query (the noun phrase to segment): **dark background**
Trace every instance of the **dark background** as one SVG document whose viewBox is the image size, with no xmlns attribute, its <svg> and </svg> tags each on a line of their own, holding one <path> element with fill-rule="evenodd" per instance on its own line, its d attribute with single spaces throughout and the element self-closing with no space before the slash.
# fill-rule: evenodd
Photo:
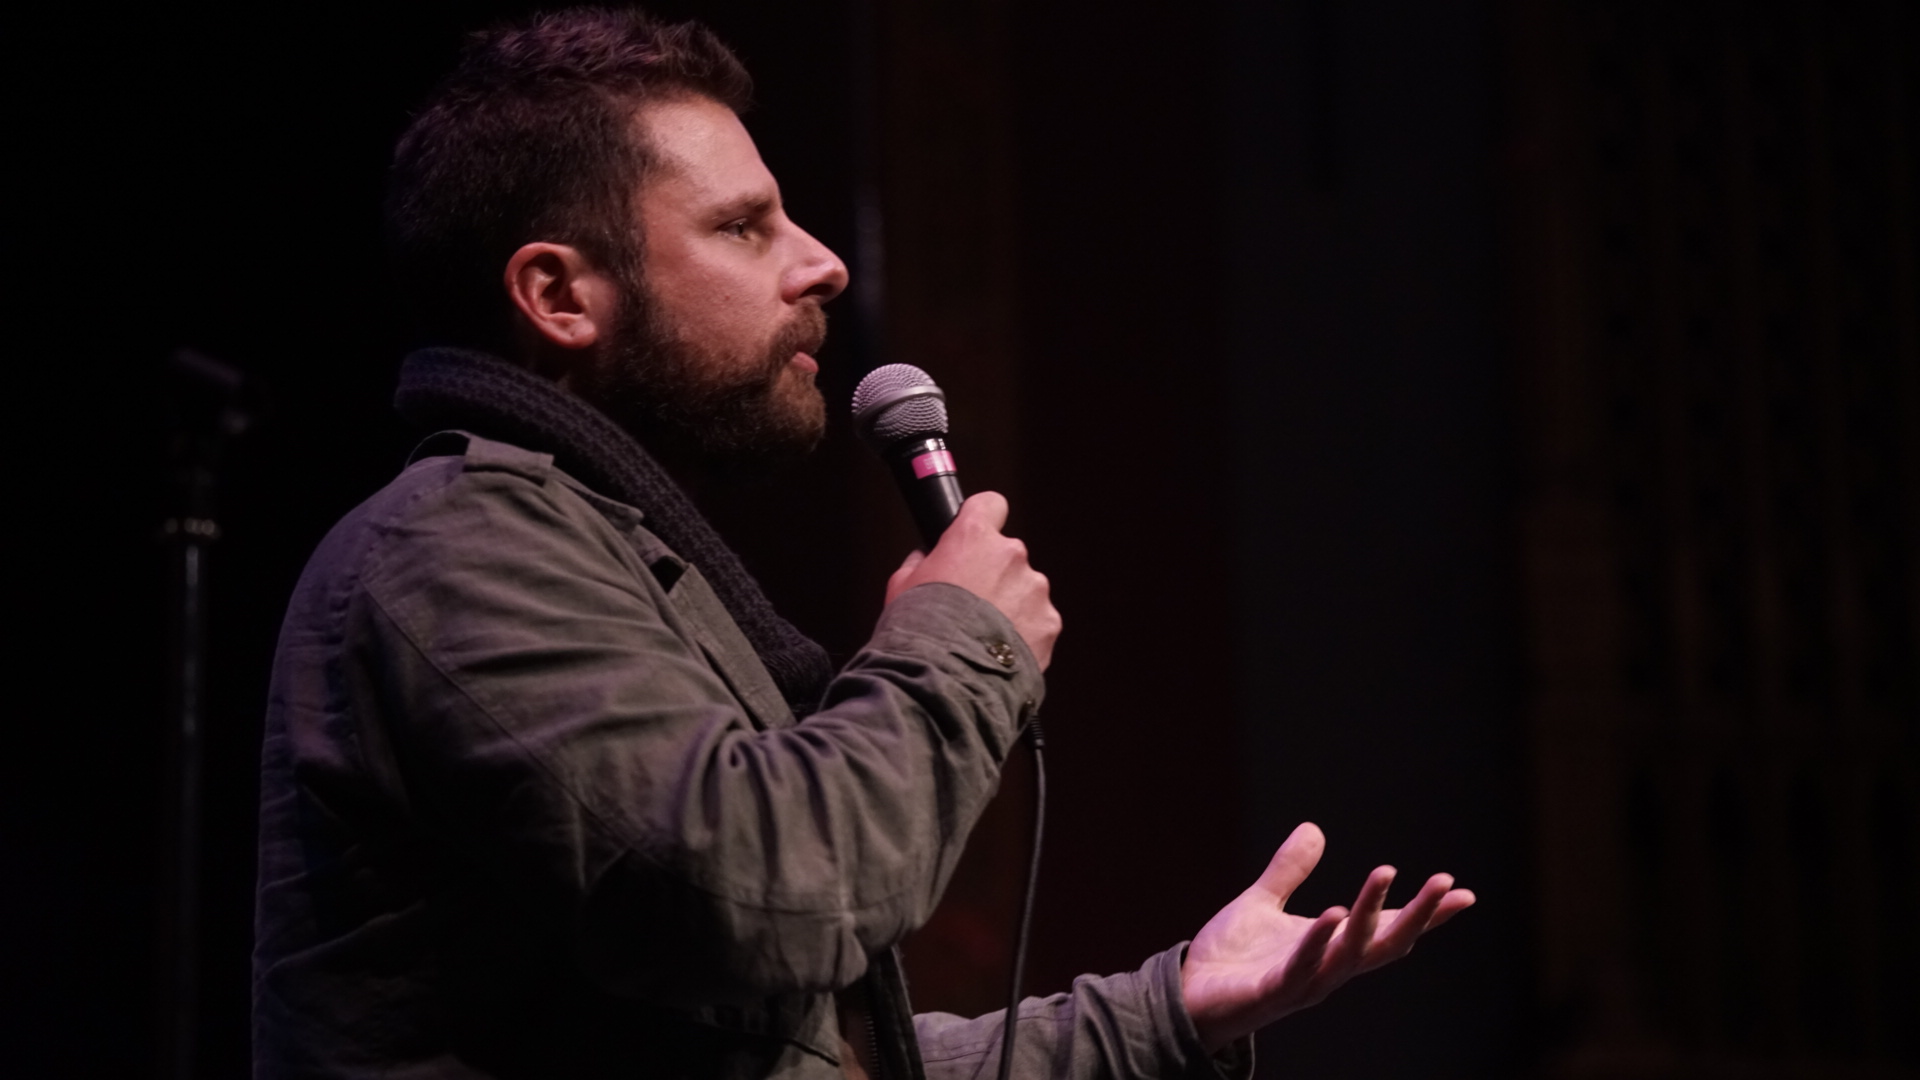
<svg viewBox="0 0 1920 1080">
<path fill-rule="evenodd" d="M 1415 954 L 1262 1036 L 1263 1075 L 1893 1076 L 1916 1068 L 1916 746 L 1920 744 L 1920 361 L 1916 361 L 1916 19 L 1902 4 L 1223 0 L 1163 6 L 1067 0 L 655 4 L 656 12 L 705 18 L 739 49 L 759 82 L 751 127 L 797 218 L 853 265 L 822 378 L 837 415 L 861 371 L 892 359 L 922 364 L 949 389 L 968 486 L 1003 489 L 1067 620 L 1047 709 L 1054 798 L 1029 989 L 1050 992 L 1079 972 L 1121 970 L 1190 934 L 1250 879 L 1296 821 L 1317 820 L 1331 846 L 1299 909 L 1344 902 L 1375 862 L 1456 873 L 1482 903 Z M 406 333 L 384 285 L 376 211 L 391 143 L 466 31 L 525 5 L 409 3 L 376 8 L 39 8 L 11 31 L 16 193 L 10 235 L 17 608 L 4 835 L 6 1072 L 117 1077 L 154 1071 L 163 878 L 169 393 L 163 358 L 187 344 L 246 371 L 270 391 L 271 411 L 229 454 L 212 572 L 202 1073 L 244 1076 L 255 756 L 273 638 L 289 587 L 323 530 L 399 468 L 410 443 L 386 405 Z M 777 481 L 714 496 L 710 509 L 785 611 L 842 655 L 858 645 L 911 534 L 881 475 L 840 425 L 817 458 Z M 999 998 L 1022 852 L 1028 772 L 1017 762 L 939 916 L 907 946 L 920 1007 L 980 1011 Z"/>
</svg>

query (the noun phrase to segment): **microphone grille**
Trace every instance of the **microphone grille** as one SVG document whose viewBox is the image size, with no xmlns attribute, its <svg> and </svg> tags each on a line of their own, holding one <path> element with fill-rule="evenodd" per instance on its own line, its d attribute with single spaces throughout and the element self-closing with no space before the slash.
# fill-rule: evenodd
<svg viewBox="0 0 1920 1080">
<path fill-rule="evenodd" d="M 944 394 L 925 371 L 909 364 L 890 364 L 874 369 L 858 384 L 853 397 L 853 415 L 857 428 L 870 443 L 882 448 L 910 437 L 944 436 L 948 431 Z"/>
</svg>

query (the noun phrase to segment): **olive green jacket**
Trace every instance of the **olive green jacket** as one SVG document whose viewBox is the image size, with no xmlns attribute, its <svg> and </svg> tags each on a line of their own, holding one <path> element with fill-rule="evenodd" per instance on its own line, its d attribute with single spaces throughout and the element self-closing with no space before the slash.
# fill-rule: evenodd
<svg viewBox="0 0 1920 1080">
<path fill-rule="evenodd" d="M 883 1071 L 905 1080 L 925 1061 L 929 1076 L 988 1075 L 995 1064 L 1000 1020 L 927 1015 L 910 1024 L 892 947 L 930 916 L 1043 683 L 1026 645 L 998 610 L 956 586 L 922 585 L 890 604 L 869 643 L 833 681 L 820 710 L 799 723 L 702 575 L 645 529 L 641 512 L 587 490 L 541 454 L 473 437 L 462 455 L 423 459 L 338 524 L 315 553 L 290 604 L 276 659 L 264 746 L 254 986 L 255 1074 L 261 1077 L 839 1077 L 844 1066 L 832 992 L 867 979 Z M 1180 1003 L 1177 949 L 1132 974 L 1080 981 L 1072 993 L 1027 1003 L 1016 1054 L 1022 1076 L 1214 1075 Z"/>
</svg>

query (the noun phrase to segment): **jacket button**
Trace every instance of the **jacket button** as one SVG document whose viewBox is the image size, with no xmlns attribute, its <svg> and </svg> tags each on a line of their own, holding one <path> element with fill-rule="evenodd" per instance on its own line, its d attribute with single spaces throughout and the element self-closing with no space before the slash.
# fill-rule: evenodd
<svg viewBox="0 0 1920 1080">
<path fill-rule="evenodd" d="M 987 644 L 987 650 L 990 656 L 1004 667 L 1011 668 L 1016 664 L 1017 654 L 1011 645 L 1001 640 L 993 640 Z"/>
</svg>

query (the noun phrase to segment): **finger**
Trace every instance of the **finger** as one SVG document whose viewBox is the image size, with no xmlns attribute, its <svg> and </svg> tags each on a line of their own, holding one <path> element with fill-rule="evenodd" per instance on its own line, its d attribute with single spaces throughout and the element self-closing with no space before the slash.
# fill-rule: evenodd
<svg viewBox="0 0 1920 1080">
<path fill-rule="evenodd" d="M 1391 922 L 1380 934 L 1374 955 L 1369 958 L 1369 967 L 1377 966 L 1407 954 L 1422 933 L 1431 927 L 1444 899 L 1451 888 L 1453 879 L 1450 875 L 1436 874 L 1425 883 L 1412 902 L 1396 913 L 1390 914 Z"/>
<path fill-rule="evenodd" d="M 889 604 L 903 591 L 912 574 L 925 560 L 926 554 L 918 549 L 909 553 L 899 568 L 890 575 L 885 590 L 885 602 Z"/>
<path fill-rule="evenodd" d="M 1268 988 L 1269 993 L 1284 988 L 1296 993 L 1306 993 L 1320 973 L 1328 945 L 1347 916 L 1347 910 L 1338 906 L 1325 910 L 1307 929 L 1298 940 L 1291 955 L 1282 969 L 1277 985 Z"/>
<path fill-rule="evenodd" d="M 1276 852 L 1254 887 L 1272 893 L 1282 905 L 1316 867 L 1324 851 L 1325 845 L 1324 835 L 1317 825 L 1308 821 L 1297 826 Z"/>
<path fill-rule="evenodd" d="M 1005 524 L 1009 511 L 1009 505 L 1004 496 L 992 491 L 983 491 L 967 498 L 956 516 L 954 524 L 969 528 L 978 528 L 999 533 Z"/>
<path fill-rule="evenodd" d="M 1381 866 L 1371 872 L 1357 897 L 1347 923 L 1341 930 L 1342 940 L 1339 947 L 1340 961 L 1358 966 L 1365 960 L 1372 945 L 1386 896 L 1397 871 L 1392 866 Z"/>
<path fill-rule="evenodd" d="M 1477 898 L 1471 890 L 1463 889 L 1452 889 L 1442 898 L 1435 914 L 1426 929 L 1430 930 L 1444 923 L 1460 912 L 1465 910 L 1476 902 Z"/>
</svg>

